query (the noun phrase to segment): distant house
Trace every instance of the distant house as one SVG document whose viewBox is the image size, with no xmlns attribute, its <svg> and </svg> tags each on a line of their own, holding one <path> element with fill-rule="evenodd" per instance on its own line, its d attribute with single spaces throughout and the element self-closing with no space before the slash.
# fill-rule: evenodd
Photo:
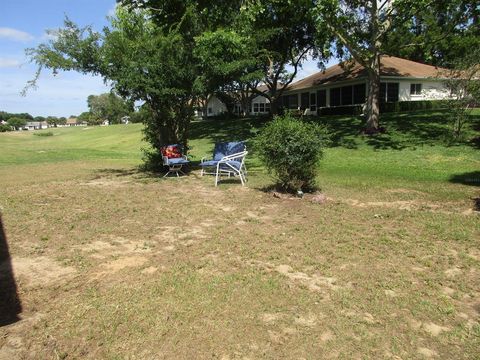
<svg viewBox="0 0 480 360">
<path fill-rule="evenodd" d="M 109 120 L 104 120 L 101 125 L 104 126 L 109 126 L 110 124 Z"/>
<path fill-rule="evenodd" d="M 48 123 L 44 121 L 43 122 L 35 121 L 30 121 L 32 122 L 27 122 L 26 125 L 22 128 L 25 130 L 34 130 L 45 129 L 49 127 Z"/>
<path fill-rule="evenodd" d="M 343 63 L 332 66 L 291 84 L 286 88 L 280 101 L 280 107 L 286 109 L 299 110 L 308 115 L 316 115 L 324 108 L 345 107 L 365 104 L 367 93 L 367 73 L 363 66 L 354 62 L 350 64 Z M 380 80 L 380 103 L 388 103 L 427 100 L 437 100 L 450 98 L 451 96 L 444 83 L 447 77 L 448 70 L 396 57 L 386 55 L 381 57 Z M 258 96 L 253 101 L 248 113 L 253 116 L 270 111 L 270 104 L 266 97 Z M 208 117 L 227 111 L 225 105 L 217 98 L 213 96 L 208 103 Z M 236 108 L 241 106 L 237 104 Z"/>
<path fill-rule="evenodd" d="M 266 96 L 258 95 L 252 99 L 249 109 L 243 109 L 242 105 L 238 103 L 234 105 L 233 113 L 239 115 L 245 112 L 246 113 L 252 115 L 257 115 L 266 114 L 270 113 L 270 102 Z M 215 96 L 211 96 L 208 101 L 206 109 L 207 113 L 206 116 L 209 117 L 217 116 L 227 112 L 227 108 L 225 104 L 219 99 Z M 268 90 L 267 86 L 262 85 L 257 88 L 260 92 L 266 93 Z M 197 112 L 197 116 L 202 116 L 201 111 Z"/>
<path fill-rule="evenodd" d="M 66 120 L 66 126 L 78 126 L 77 118 L 71 117 Z"/>
<path fill-rule="evenodd" d="M 87 126 L 87 122 L 83 121 L 79 121 L 78 118 L 72 117 L 71 117 L 67 119 L 65 127 L 66 126 Z"/>
</svg>

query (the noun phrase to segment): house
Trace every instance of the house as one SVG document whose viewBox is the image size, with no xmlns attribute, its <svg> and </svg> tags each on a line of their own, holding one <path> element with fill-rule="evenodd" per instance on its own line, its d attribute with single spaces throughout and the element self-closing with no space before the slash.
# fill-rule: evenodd
<svg viewBox="0 0 480 360">
<path fill-rule="evenodd" d="M 284 92 L 280 101 L 280 107 L 293 110 L 300 110 L 307 115 L 317 115 L 323 108 L 346 107 L 365 104 L 367 92 L 367 74 L 363 66 L 356 62 L 338 64 L 304 78 L 289 85 Z M 438 100 L 450 98 L 450 94 L 444 83 L 446 79 L 448 70 L 396 57 L 383 55 L 380 60 L 380 103 L 389 103 L 428 100 Z M 270 105 L 267 97 L 257 96 L 252 102 L 249 114 L 254 115 L 270 112 Z M 208 104 L 208 116 L 217 115 L 227 110 L 225 106 L 217 97 L 211 97 Z"/>
<path fill-rule="evenodd" d="M 66 120 L 66 126 L 78 126 L 77 118 L 71 117 Z"/>
<path fill-rule="evenodd" d="M 305 114 L 312 115 L 317 113 L 320 108 L 360 105 L 366 103 L 367 87 L 367 73 L 363 66 L 357 63 L 347 64 L 343 63 L 332 66 L 289 85 L 282 98 L 283 108 L 304 110 Z M 428 100 L 437 100 L 449 98 L 450 94 L 444 83 L 447 75 L 448 70 L 392 56 L 381 56 L 380 63 L 380 103 Z"/>
<path fill-rule="evenodd" d="M 25 130 L 34 130 L 45 129 L 49 127 L 47 122 L 43 121 L 42 122 L 38 121 L 30 121 L 26 123 L 26 125 L 22 128 Z"/>
<path fill-rule="evenodd" d="M 270 113 L 270 102 L 265 96 L 259 95 L 254 97 L 251 101 L 250 108 L 245 111 L 240 103 L 234 105 L 233 113 L 239 115 L 245 112 L 251 115 L 259 115 L 266 114 Z M 209 98 L 207 108 L 206 110 L 207 112 L 206 116 L 208 117 L 217 116 L 227 112 L 227 108 L 225 104 L 219 99 L 214 95 Z M 267 86 L 262 85 L 257 88 L 260 92 L 266 93 L 268 90 Z M 197 110 L 197 116 L 202 116 L 202 110 Z"/>
<path fill-rule="evenodd" d="M 71 117 L 67 119 L 65 126 L 86 126 L 88 125 L 87 122 L 83 121 L 79 121 L 78 118 L 72 117 Z"/>
</svg>

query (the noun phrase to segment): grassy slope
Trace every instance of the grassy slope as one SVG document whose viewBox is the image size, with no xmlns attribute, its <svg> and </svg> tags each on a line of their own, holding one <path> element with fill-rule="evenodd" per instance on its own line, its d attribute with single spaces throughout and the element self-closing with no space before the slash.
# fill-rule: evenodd
<svg viewBox="0 0 480 360">
<path fill-rule="evenodd" d="M 39 138 L 31 133 L 0 134 L 0 202 L 26 320 L 8 328 L 0 328 L 0 353 L 11 337 L 19 358 L 243 358 L 423 358 L 427 357 L 476 359 L 480 342 L 480 305 L 478 215 L 461 213 L 472 207 L 470 198 L 478 195 L 478 186 L 462 184 L 479 172 L 478 150 L 467 144 L 445 147 L 439 139 L 447 126 L 442 113 L 430 113 L 387 118 L 388 134 L 373 138 L 358 136 L 359 121 L 347 118 L 335 119 L 333 142 L 320 166 L 319 183 L 332 200 L 323 206 L 304 201 L 276 199 L 260 190 L 271 182 L 253 155 L 249 158 L 250 190 L 226 183 L 215 190 L 210 177 L 159 180 L 129 170 L 141 161 L 140 125 L 116 126 L 86 130 L 80 128 L 51 130 L 60 135 Z M 249 139 L 258 121 L 211 121 L 192 124 L 191 156 L 196 161 L 211 151 L 215 140 Z"/>
<path fill-rule="evenodd" d="M 12 164 L 33 164 L 76 160 L 113 159 L 123 159 L 138 160 L 141 136 L 139 124 L 129 126 L 118 126 L 87 128 L 83 127 L 57 128 L 47 129 L 40 132 L 53 132 L 54 136 L 35 136 L 34 134 L 39 132 L 18 132 L 1 134 L 0 141 L 2 148 L 2 154 L 0 158 L 0 166 Z"/>
</svg>

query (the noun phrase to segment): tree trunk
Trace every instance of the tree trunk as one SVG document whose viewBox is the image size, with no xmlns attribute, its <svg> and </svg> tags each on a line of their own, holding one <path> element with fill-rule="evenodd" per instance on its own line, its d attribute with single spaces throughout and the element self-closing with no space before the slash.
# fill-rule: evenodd
<svg viewBox="0 0 480 360">
<path fill-rule="evenodd" d="M 281 100 L 277 97 L 272 97 L 271 100 L 270 109 L 272 117 L 273 116 L 275 116 L 279 114 L 279 100 Z"/>
<path fill-rule="evenodd" d="M 367 69 L 368 75 L 368 86 L 367 109 L 367 116 L 366 127 L 365 132 L 369 134 L 373 134 L 378 132 L 379 128 L 379 121 L 380 111 L 379 107 L 380 79 L 380 69 L 379 56 L 376 56 L 370 69 Z"/>
</svg>

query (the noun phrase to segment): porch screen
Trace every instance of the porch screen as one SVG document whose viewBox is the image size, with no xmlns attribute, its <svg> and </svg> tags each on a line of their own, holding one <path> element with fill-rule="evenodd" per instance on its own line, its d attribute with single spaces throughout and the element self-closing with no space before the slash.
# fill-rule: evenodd
<svg viewBox="0 0 480 360">
<path fill-rule="evenodd" d="M 308 108 L 309 108 L 310 104 L 309 99 L 310 101 L 310 95 L 307 91 L 307 93 L 302 93 L 301 96 L 301 103 L 300 107 L 303 111 L 304 110 Z"/>
<path fill-rule="evenodd" d="M 318 90 L 317 93 L 317 103 L 318 107 L 326 107 L 327 105 L 327 96 L 326 90 Z"/>
</svg>

